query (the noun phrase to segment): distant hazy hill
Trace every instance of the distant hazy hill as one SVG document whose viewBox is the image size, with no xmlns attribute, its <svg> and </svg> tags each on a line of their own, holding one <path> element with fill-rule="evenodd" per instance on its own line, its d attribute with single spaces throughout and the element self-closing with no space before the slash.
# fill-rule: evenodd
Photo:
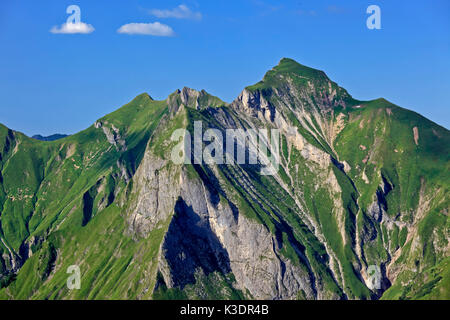
<svg viewBox="0 0 450 320">
<path fill-rule="evenodd" d="M 48 136 L 44 136 L 37 134 L 39 135 L 33 135 L 32 138 L 37 140 L 46 141 L 54 141 L 60 139 L 61 139 L 68 136 L 69 135 L 61 134 L 55 134 Z"/>
<path fill-rule="evenodd" d="M 244 89 L 234 102 L 227 104 L 205 92 L 186 88 L 176 91 L 163 101 L 155 101 L 147 94 L 140 95 L 128 104 L 100 119 L 87 129 L 64 139 L 42 143 L 0 125 L 0 299 L 232 299 L 413 299 L 450 298 L 450 218 L 450 132 L 416 113 L 397 106 L 383 99 L 360 102 L 328 78 L 324 72 L 309 68 L 289 59 L 282 59 L 260 82 Z M 175 129 L 185 128 L 192 133 L 195 120 L 203 121 L 203 129 L 214 128 L 222 132 L 230 128 L 277 128 L 281 130 L 280 170 L 274 176 L 261 176 L 258 165 L 175 164 L 170 160 L 174 143 L 170 138 Z M 67 289 L 67 268 L 77 264 L 81 272 L 81 290 Z M 381 288 L 374 287 L 370 279 L 377 267 L 381 271 Z"/>
</svg>

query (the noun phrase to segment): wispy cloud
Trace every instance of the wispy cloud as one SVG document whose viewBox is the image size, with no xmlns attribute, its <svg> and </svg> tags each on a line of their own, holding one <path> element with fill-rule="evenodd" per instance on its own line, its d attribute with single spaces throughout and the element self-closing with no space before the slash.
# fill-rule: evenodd
<svg viewBox="0 0 450 320">
<path fill-rule="evenodd" d="M 51 33 L 56 34 L 87 34 L 91 33 L 95 30 L 93 26 L 82 22 L 77 22 L 79 23 L 65 23 L 60 26 L 53 26 L 50 31 Z"/>
<path fill-rule="evenodd" d="M 190 9 L 190 8 L 183 4 L 181 4 L 175 8 L 168 10 L 170 9 L 153 9 L 149 11 L 151 15 L 155 16 L 158 18 L 168 18 L 185 19 L 189 19 L 198 20 L 202 19 L 202 14 L 199 12 L 195 12 Z"/>
<path fill-rule="evenodd" d="M 170 26 L 156 22 L 152 23 L 131 23 L 123 25 L 117 30 L 118 33 L 123 34 L 135 35 L 136 34 L 143 35 L 147 35 L 167 37 L 174 36 L 175 34 L 173 30 Z"/>
</svg>

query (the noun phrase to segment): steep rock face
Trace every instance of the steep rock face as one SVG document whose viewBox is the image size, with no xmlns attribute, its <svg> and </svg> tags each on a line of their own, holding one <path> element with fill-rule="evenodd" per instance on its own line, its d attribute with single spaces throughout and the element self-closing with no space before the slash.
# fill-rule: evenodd
<svg viewBox="0 0 450 320">
<path fill-rule="evenodd" d="M 160 228 L 169 218 L 167 232 L 161 245 L 159 263 L 159 270 L 167 287 L 183 289 L 186 285 L 196 283 L 196 272 L 206 275 L 216 271 L 224 274 L 232 273 L 236 280 L 235 287 L 259 299 L 295 299 L 301 291 L 301 296 L 308 299 L 320 297 L 323 293 L 316 290 L 313 276 L 305 268 L 295 264 L 281 254 L 280 250 L 285 246 L 267 227 L 249 219 L 242 213 L 239 205 L 230 201 L 230 197 L 222 190 L 223 182 L 218 167 L 207 168 L 208 175 L 199 175 L 192 167 L 174 166 L 167 160 L 155 157 L 151 150 L 152 140 L 134 179 L 132 196 L 133 200 L 132 211 L 128 219 L 130 233 L 144 237 L 155 228 Z M 242 120 L 221 110 L 205 109 L 208 114 L 213 117 L 225 128 L 238 128 Z M 173 110 L 177 110 L 173 117 L 185 110 L 173 104 Z"/>
<path fill-rule="evenodd" d="M 209 94 L 204 90 L 199 91 L 189 88 L 185 87 L 181 90 L 177 90 L 169 96 L 166 100 L 170 111 L 172 114 L 176 113 L 181 106 L 187 107 L 195 109 L 203 109 L 209 107 L 217 107 L 227 105 L 218 98 Z"/>
<path fill-rule="evenodd" d="M 189 177 L 186 169 L 171 167 L 167 170 L 167 162 L 147 153 L 135 177 L 135 206 L 129 218 L 129 232 L 144 237 L 155 228 L 161 227 L 166 220 L 170 220 L 167 231 L 161 246 L 159 269 L 168 288 L 178 288 L 183 289 L 185 285 L 196 283 L 195 275 L 198 271 L 205 275 L 216 271 L 226 274 L 232 272 L 236 280 L 236 288 L 248 292 L 252 297 L 260 299 L 295 299 L 301 290 L 306 298 L 314 298 L 316 293 L 308 273 L 293 264 L 278 252 L 279 241 L 263 226 L 244 217 L 234 205 L 218 195 L 211 185 L 205 184 L 200 177 Z"/>
<path fill-rule="evenodd" d="M 211 193 L 202 181 L 189 180 L 185 175 L 180 197 L 175 207 L 175 215 L 170 225 L 162 246 L 162 256 L 161 269 L 167 284 L 174 287 L 181 284 L 189 283 L 185 278 L 188 274 L 190 282 L 194 282 L 194 273 L 199 267 L 205 275 L 216 270 L 226 274 L 232 272 L 236 279 L 236 287 L 242 290 L 247 290 L 252 297 L 259 299 L 294 299 L 300 290 L 304 290 L 306 297 L 314 298 L 313 284 L 309 282 L 308 275 L 304 271 L 292 264 L 289 260 L 282 258 L 277 250 L 277 240 L 263 226 L 249 220 L 238 212 L 234 212 L 227 201 Z"/>
<path fill-rule="evenodd" d="M 165 222 L 173 212 L 175 204 L 180 192 L 180 183 L 177 172 L 177 168 L 167 166 L 168 161 L 155 157 L 150 153 L 146 153 L 144 159 L 135 176 L 135 188 L 132 194 L 136 196 L 135 204 L 133 202 L 133 210 L 129 218 L 130 231 L 139 235 L 145 236 L 159 223 Z"/>
<path fill-rule="evenodd" d="M 161 254 L 160 269 L 164 277 L 165 282 L 168 287 L 179 287 L 183 288 L 186 284 L 195 283 L 195 273 L 199 271 L 206 275 L 215 271 L 225 274 L 231 272 L 228 254 L 211 228 L 209 214 L 202 183 L 190 180 L 184 172 L 181 176 L 180 185 L 181 189 L 177 200 L 173 208 L 173 216 L 171 220 L 161 248 Z"/>
<path fill-rule="evenodd" d="M 274 106 L 269 103 L 264 96 L 260 91 L 252 92 L 248 89 L 244 89 L 237 99 L 233 102 L 232 106 L 238 110 L 246 113 L 250 115 L 258 118 L 263 121 L 274 121 L 275 115 L 275 111 Z"/>
</svg>

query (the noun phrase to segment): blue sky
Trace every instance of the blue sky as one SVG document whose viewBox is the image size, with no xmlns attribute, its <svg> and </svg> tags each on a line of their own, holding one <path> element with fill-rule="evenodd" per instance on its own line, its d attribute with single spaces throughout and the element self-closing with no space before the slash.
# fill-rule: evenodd
<svg viewBox="0 0 450 320">
<path fill-rule="evenodd" d="M 450 0 L 413 1 L 314 0 L 282 1 L 258 0 L 229 1 L 193 0 L 180 1 L 96 0 L 77 1 L 53 0 L 1 0 L 0 5 L 0 123 L 28 134 L 75 133 L 91 125 L 95 120 L 125 104 L 142 92 L 147 92 L 155 99 L 164 99 L 173 91 L 184 86 L 205 90 L 230 103 L 245 86 L 255 83 L 283 57 L 290 57 L 305 65 L 324 70 L 330 78 L 345 88 L 356 98 L 365 100 L 383 97 L 403 107 L 413 110 L 450 129 Z M 60 28 L 67 18 L 66 8 L 73 3 L 81 8 L 81 21 L 95 30 L 87 34 L 56 34 L 49 31 L 54 27 Z M 381 30 L 370 30 L 366 27 L 367 7 L 373 3 L 381 8 Z M 130 23 L 155 23 L 148 32 L 165 36 L 129 34 Z"/>
</svg>

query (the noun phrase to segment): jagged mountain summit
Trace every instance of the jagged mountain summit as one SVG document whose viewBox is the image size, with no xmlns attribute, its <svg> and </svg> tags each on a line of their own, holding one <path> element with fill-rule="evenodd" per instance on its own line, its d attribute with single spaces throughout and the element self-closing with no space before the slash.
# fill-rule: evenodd
<svg viewBox="0 0 450 320">
<path fill-rule="evenodd" d="M 377 299 L 411 299 L 450 298 L 449 218 L 450 135 L 448 130 L 411 111 L 399 107 L 383 99 L 359 101 L 328 78 L 324 72 L 304 66 L 290 59 L 282 59 L 259 83 L 245 88 L 231 105 L 205 92 L 186 88 L 175 91 L 164 101 L 155 101 L 147 94 L 142 94 L 118 110 L 100 119 L 84 131 L 55 141 L 38 141 L 0 125 L 0 299 Z M 177 164 L 170 160 L 175 143 L 170 138 L 176 129 L 185 129 L 193 134 L 195 121 L 201 121 L 205 130 L 241 129 L 243 133 L 256 128 L 278 129 L 281 133 L 279 170 L 273 175 L 260 175 L 260 164 Z M 76 265 L 80 271 L 80 290 L 72 290 L 67 287 L 68 267 Z"/>
</svg>

